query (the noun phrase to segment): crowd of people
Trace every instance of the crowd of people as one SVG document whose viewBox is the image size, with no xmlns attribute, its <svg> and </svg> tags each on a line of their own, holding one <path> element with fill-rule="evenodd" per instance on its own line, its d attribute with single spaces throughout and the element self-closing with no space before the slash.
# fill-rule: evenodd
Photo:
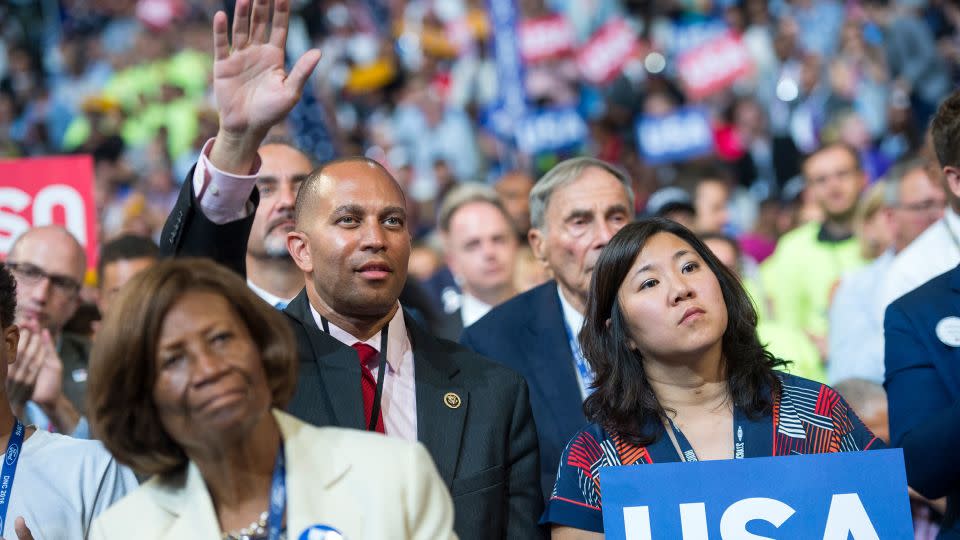
<svg viewBox="0 0 960 540">
<path fill-rule="evenodd" d="M 518 2 L 518 22 L 532 27 L 520 52 L 529 114 L 571 107 L 583 121 L 582 133 L 560 148 L 540 147 L 513 153 L 489 120 L 501 91 L 494 47 L 498 34 L 484 3 L 474 0 L 371 0 L 359 3 L 293 1 L 288 55 L 295 58 L 314 45 L 325 52 L 308 88 L 310 111 L 295 110 L 283 129 L 317 162 L 341 155 L 366 155 L 385 165 L 410 194 L 414 236 L 436 252 L 436 214 L 446 192 L 459 182 L 482 181 L 493 184 L 515 172 L 530 182 L 564 158 L 587 154 L 621 165 L 630 174 L 637 212 L 655 213 L 667 203 L 696 204 L 699 227 L 748 237 L 747 254 L 761 263 L 782 233 L 820 213 L 799 182 L 801 157 L 825 143 L 842 141 L 857 149 L 870 183 L 882 176 L 893 163 L 921 149 L 924 129 L 935 107 L 953 86 L 960 49 L 955 30 L 960 12 L 951 2 L 796 0 L 685 3 L 603 0 L 584 5 L 559 0 Z M 221 0 L 72 0 L 55 3 L 14 1 L 0 7 L 0 157 L 86 152 L 95 156 L 97 204 L 105 237 L 129 231 L 155 237 L 202 145 L 217 132 L 208 29 L 214 10 L 224 7 Z M 664 160 L 643 143 L 636 121 L 686 111 L 692 104 L 708 112 L 707 151 Z M 745 73 L 701 98 L 703 90 L 687 84 L 686 58 L 734 35 L 745 59 Z M 620 22 L 635 46 L 616 62 L 609 80 L 598 81 L 579 65 L 581 50 Z M 558 22 L 561 36 L 536 34 L 537 22 Z M 423 274 L 437 267 L 437 255 L 422 254 Z M 562 51 L 547 55 L 543 48 L 566 38 Z M 523 188 L 523 178 L 514 178 L 503 190 Z"/>
<path fill-rule="evenodd" d="M 795 0 L 690 3 L 523 1 L 515 4 L 527 118 L 569 109 L 585 125 L 582 136 L 549 147 L 503 136 L 494 119 L 506 86 L 498 0 L 325 1 L 267 0 L 66 0 L 58 3 L 8 2 L 0 10 L 0 158 L 91 153 L 100 248 L 94 265 L 79 241 L 61 226 L 37 224 L 12 240 L 0 272 L 1 376 L 0 436 L 21 447 L 12 492 L 0 500 L 0 535 L 28 539 L 157 537 L 294 538 L 311 531 L 353 538 L 542 538 L 603 538 L 599 471 L 607 466 L 903 448 L 917 539 L 957 538 L 958 471 L 949 453 L 960 436 L 960 380 L 951 362 L 960 343 L 960 216 L 960 92 L 954 92 L 960 55 L 960 9 L 951 2 Z M 704 50 L 740 46 L 750 67 L 708 92 L 694 86 L 685 67 Z M 591 44 L 619 30 L 635 44 L 602 82 L 582 59 Z M 708 148 L 692 151 L 664 126 L 699 114 L 708 120 Z M 548 23 L 570 32 L 570 47 L 546 56 L 525 50 Z M 647 132 L 678 146 L 657 155 Z"/>
</svg>

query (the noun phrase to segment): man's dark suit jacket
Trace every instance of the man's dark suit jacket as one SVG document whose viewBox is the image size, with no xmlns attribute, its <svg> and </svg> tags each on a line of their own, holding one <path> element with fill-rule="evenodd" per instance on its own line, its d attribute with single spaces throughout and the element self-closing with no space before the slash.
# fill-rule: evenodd
<svg viewBox="0 0 960 540">
<path fill-rule="evenodd" d="M 888 394 L 890 431 L 893 445 L 903 447 L 908 484 L 924 496 L 932 499 L 947 496 L 947 509 L 938 539 L 960 539 L 960 462 L 954 453 L 960 446 L 960 348 L 955 341 L 960 312 L 960 266 L 935 278 L 892 303 L 887 309 L 884 320 L 885 340 L 885 387 Z M 944 342 L 938 337 L 937 325 L 947 317 L 953 317 L 953 330 Z"/>
<path fill-rule="evenodd" d="M 568 442 L 587 422 L 582 409 L 582 396 L 555 280 L 551 281 L 497 306 L 479 320 L 465 329 L 460 340 L 462 344 L 482 355 L 502 363 L 523 375 L 530 389 L 530 398 L 539 438 L 542 488 L 545 497 L 550 498 L 562 452 Z"/>
<path fill-rule="evenodd" d="M 437 322 L 433 328 L 434 335 L 441 338 L 453 341 L 457 341 L 460 337 L 464 329 L 461 311 L 462 310 L 458 309 L 451 313 L 443 313 L 438 317 Z"/>
<path fill-rule="evenodd" d="M 426 280 L 422 282 L 423 287 L 427 292 L 434 303 L 438 311 L 446 313 L 454 306 L 448 306 L 445 300 L 445 295 L 460 295 L 464 292 L 457 283 L 451 271 L 448 266 L 443 265 Z"/>
<path fill-rule="evenodd" d="M 454 529 L 461 539 L 542 538 L 545 532 L 536 524 L 544 507 L 537 480 L 539 458 L 536 433 L 525 382 L 517 374 L 448 341 L 435 339 L 405 312 L 405 321 L 413 349 L 418 439 L 427 448 L 453 497 L 455 513 Z M 285 310 L 297 338 L 300 359 L 297 386 L 288 410 L 297 417 L 314 424 L 364 429 L 361 381 L 357 352 L 317 328 L 304 289 Z M 163 255 L 206 256 L 243 273 L 246 243 L 254 216 L 219 226 L 208 220 L 199 209 L 192 190 L 192 171 L 166 224 L 160 241 Z M 458 407 L 447 406 L 445 396 L 452 392 L 461 399 Z M 250 201 L 257 205 L 258 197 L 255 189 Z"/>
<path fill-rule="evenodd" d="M 86 410 L 86 376 L 91 344 L 89 340 L 79 335 L 64 332 L 61 336 L 58 351 L 62 364 L 62 387 L 64 395 L 70 400 L 78 412 L 82 415 Z"/>
</svg>

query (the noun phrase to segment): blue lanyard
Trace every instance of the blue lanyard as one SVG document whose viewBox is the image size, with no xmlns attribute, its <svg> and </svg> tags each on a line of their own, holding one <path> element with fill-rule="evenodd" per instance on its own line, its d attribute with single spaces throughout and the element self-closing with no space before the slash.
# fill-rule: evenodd
<svg viewBox="0 0 960 540">
<path fill-rule="evenodd" d="M 20 455 L 25 434 L 25 428 L 19 419 L 15 419 L 13 430 L 8 441 L 7 447 L 0 472 L 0 535 L 2 533 L 5 523 L 15 474 Z"/>
<path fill-rule="evenodd" d="M 570 327 L 565 317 L 564 319 L 564 326 L 566 330 L 571 351 L 575 361 L 575 366 L 580 377 L 582 392 L 584 396 L 588 396 L 594 391 L 590 386 L 594 379 L 594 374 L 583 354 L 576 335 Z"/>
<path fill-rule="evenodd" d="M 279 540 L 281 537 L 282 526 L 286 503 L 285 466 L 284 445 L 281 443 L 278 453 L 272 479 L 270 497 L 269 511 L 267 524 L 269 540 Z"/>
<path fill-rule="evenodd" d="M 734 459 L 744 459 L 745 457 L 745 417 L 738 407 L 734 407 L 733 431 L 734 441 Z M 681 460 L 689 462 L 694 462 L 699 460 L 691 444 L 685 436 L 671 419 L 667 418 L 670 426 L 673 431 L 681 453 Z"/>
</svg>

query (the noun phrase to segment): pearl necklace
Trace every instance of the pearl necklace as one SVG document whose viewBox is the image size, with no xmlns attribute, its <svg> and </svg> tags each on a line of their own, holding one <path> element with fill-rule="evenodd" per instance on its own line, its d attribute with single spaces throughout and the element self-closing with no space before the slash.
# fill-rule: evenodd
<svg viewBox="0 0 960 540">
<path fill-rule="evenodd" d="M 230 532 L 224 532 L 222 535 L 222 540 L 253 540 L 266 538 L 266 531 L 268 516 L 268 512 L 264 511 L 260 515 L 258 520 L 253 522 L 246 527 L 238 531 Z"/>
</svg>

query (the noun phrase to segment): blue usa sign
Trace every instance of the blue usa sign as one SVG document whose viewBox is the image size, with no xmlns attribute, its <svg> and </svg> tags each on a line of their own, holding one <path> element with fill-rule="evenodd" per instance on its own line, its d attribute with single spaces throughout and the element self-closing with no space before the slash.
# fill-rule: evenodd
<svg viewBox="0 0 960 540">
<path fill-rule="evenodd" d="M 699 540 L 765 540 L 780 539 L 869 540 L 914 538 L 902 454 L 900 449 L 863 452 L 611 467 L 600 472 L 605 535 L 607 540 L 643 540 L 666 539 Z"/>
</svg>

